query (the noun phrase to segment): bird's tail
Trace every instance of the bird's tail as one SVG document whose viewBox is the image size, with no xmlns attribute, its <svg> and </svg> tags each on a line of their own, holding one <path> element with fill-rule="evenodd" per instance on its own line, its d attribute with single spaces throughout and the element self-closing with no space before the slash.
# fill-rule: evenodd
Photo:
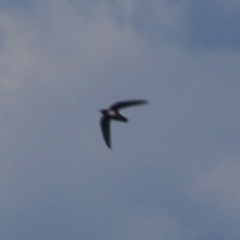
<svg viewBox="0 0 240 240">
<path fill-rule="evenodd" d="M 128 122 L 128 119 L 125 117 L 121 115 L 120 115 L 118 120 L 124 122 Z"/>
</svg>

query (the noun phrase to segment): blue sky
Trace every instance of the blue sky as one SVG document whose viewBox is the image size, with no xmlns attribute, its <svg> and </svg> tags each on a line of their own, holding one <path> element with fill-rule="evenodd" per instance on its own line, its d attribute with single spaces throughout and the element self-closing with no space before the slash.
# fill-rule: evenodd
<svg viewBox="0 0 240 240">
<path fill-rule="evenodd" d="M 99 1 L 79 0 L 0 1 L 1 12 L 0 17 L 0 158 L 0 238 L 11 240 L 76 240 L 123 240 L 215 240 L 239 240 L 240 202 L 239 186 L 240 178 L 240 120 L 240 79 L 240 40 L 239 1 L 161 0 L 157 1 L 129 0 Z M 107 148 L 102 138 L 99 123 L 101 115 L 99 110 L 110 105 L 115 101 L 135 98 L 148 99 L 149 105 L 121 111 L 130 120 L 128 124 L 112 123 L 112 151 Z"/>
</svg>

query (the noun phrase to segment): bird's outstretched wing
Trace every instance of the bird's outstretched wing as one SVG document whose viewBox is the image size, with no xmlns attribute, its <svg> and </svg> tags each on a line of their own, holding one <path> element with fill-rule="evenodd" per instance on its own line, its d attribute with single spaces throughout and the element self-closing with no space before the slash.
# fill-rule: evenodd
<svg viewBox="0 0 240 240">
<path fill-rule="evenodd" d="M 118 102 L 112 105 L 110 108 L 117 111 L 118 110 L 122 108 L 126 108 L 128 107 L 140 105 L 149 103 L 145 100 L 126 100 L 128 101 L 124 101 Z"/>
<path fill-rule="evenodd" d="M 105 141 L 105 142 L 110 149 L 111 149 L 110 133 L 110 119 L 107 117 L 102 117 L 101 122 L 101 126 L 103 137 Z"/>
</svg>

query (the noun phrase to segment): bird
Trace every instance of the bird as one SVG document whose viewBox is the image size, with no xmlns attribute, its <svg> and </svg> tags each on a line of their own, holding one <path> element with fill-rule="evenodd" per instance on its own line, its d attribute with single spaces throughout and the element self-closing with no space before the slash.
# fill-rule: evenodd
<svg viewBox="0 0 240 240">
<path fill-rule="evenodd" d="M 105 142 L 109 149 L 111 149 L 111 145 L 110 128 L 110 124 L 111 120 L 114 120 L 124 122 L 128 122 L 128 119 L 119 113 L 119 109 L 120 110 L 123 108 L 127 108 L 132 106 L 136 106 L 145 104 L 149 103 L 145 100 L 126 100 L 124 101 L 120 101 L 113 104 L 107 109 L 103 109 L 99 111 L 103 114 L 103 115 L 101 119 L 101 123 L 100 123 L 103 136 Z"/>
</svg>

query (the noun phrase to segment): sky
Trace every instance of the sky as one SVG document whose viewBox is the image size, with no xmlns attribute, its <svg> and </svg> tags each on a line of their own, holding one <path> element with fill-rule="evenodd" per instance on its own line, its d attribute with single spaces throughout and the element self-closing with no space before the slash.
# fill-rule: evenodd
<svg viewBox="0 0 240 240">
<path fill-rule="evenodd" d="M 240 2 L 236 0 L 120 0 L 0 0 L 0 213 L 0 238 L 10 240 L 114 240 L 240 240 L 240 194 L 239 190 L 240 178 L 240 66 Z M 128 124 L 112 122 L 112 150 L 108 149 L 103 140 L 100 128 L 101 109 L 109 106 L 114 102 L 128 99 L 146 99 L 150 104 L 121 111 L 129 120 Z"/>
</svg>

